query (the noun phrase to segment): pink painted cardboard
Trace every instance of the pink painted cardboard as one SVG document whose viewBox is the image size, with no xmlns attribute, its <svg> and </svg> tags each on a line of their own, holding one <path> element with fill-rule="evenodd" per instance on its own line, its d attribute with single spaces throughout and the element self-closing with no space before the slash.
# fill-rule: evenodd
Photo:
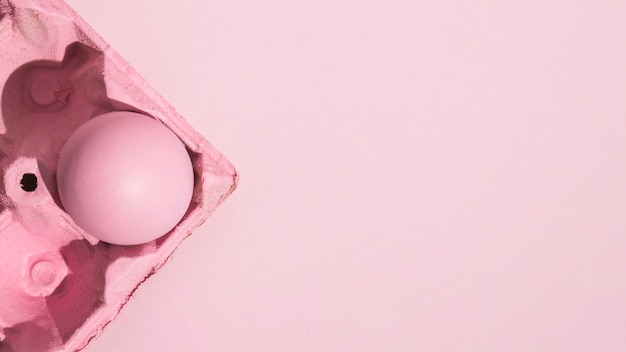
<svg viewBox="0 0 626 352">
<path fill-rule="evenodd" d="M 0 203 L 0 351 L 81 351 L 118 313 L 139 285 L 160 268 L 184 238 L 191 234 L 235 188 L 237 175 L 232 165 L 196 131 L 63 1 L 1 0 L 0 5 L 0 84 L 1 90 L 0 151 L 2 174 Z M 79 227 L 63 209 L 56 188 L 56 167 L 62 147 L 77 128 L 92 118 L 112 111 L 131 111 L 152 117 L 174 133 L 185 145 L 181 149 L 193 166 L 193 195 L 181 221 L 163 237 L 135 246 L 120 246 L 102 242 Z M 131 131 L 141 136 L 141 127 Z M 163 197 L 157 201 L 165 202 L 172 198 Z M 132 154 L 139 149 L 125 151 Z"/>
</svg>

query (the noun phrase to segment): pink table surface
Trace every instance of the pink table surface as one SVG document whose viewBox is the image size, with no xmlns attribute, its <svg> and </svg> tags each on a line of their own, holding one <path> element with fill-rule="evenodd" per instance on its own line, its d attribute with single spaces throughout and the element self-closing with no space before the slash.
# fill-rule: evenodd
<svg viewBox="0 0 626 352">
<path fill-rule="evenodd" d="M 140 288 L 115 322 L 86 351 L 90 352 L 129 351 L 328 351 L 626 351 L 626 30 L 624 1 L 577 2 L 565 1 L 353 1 L 190 1 L 68 0 L 75 9 L 240 170 L 239 190 L 192 236 L 186 240 L 167 265 Z"/>
</svg>

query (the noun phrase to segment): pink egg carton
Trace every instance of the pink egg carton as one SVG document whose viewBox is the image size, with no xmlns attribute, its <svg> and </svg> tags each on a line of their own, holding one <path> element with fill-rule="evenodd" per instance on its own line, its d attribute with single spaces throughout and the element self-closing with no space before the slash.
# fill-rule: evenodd
<svg viewBox="0 0 626 352">
<path fill-rule="evenodd" d="M 232 165 L 198 133 L 101 38 L 73 10 L 60 0 L 0 0 L 0 160 L 2 175 L 0 185 L 0 351 L 80 351 L 112 321 L 139 285 L 160 268 L 185 237 L 206 220 L 210 214 L 235 188 L 238 176 Z M 100 242 L 77 226 L 62 208 L 56 188 L 55 170 L 61 148 L 75 129 L 90 118 L 110 111 L 135 111 L 154 117 L 172 130 L 185 144 L 193 162 L 195 181 L 193 200 L 184 218 L 172 231 L 155 241 L 137 246 L 118 246 Z"/>
</svg>

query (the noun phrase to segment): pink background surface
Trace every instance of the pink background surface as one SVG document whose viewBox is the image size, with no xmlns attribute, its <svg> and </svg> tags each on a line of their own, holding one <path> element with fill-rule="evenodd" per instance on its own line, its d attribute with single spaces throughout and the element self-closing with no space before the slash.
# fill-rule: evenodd
<svg viewBox="0 0 626 352">
<path fill-rule="evenodd" d="M 236 165 L 241 174 L 239 190 L 174 254 L 172 261 L 141 287 L 119 317 L 86 351 L 500 351 L 623 351 L 626 347 L 626 93 L 626 4 L 621 1 L 578 2 L 564 1 L 275 1 L 69 1 L 73 7 L 202 133 Z"/>
</svg>

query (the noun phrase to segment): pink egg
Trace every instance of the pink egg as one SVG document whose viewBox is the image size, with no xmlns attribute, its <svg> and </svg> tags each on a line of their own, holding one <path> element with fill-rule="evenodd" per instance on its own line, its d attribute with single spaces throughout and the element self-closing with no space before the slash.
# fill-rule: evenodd
<svg viewBox="0 0 626 352">
<path fill-rule="evenodd" d="M 191 201 L 194 183 L 193 167 L 185 146 L 171 130 L 151 117 L 129 112 L 112 112 L 95 117 L 79 127 L 68 140 L 61 153 L 57 171 L 57 184 L 61 201 L 66 211 L 81 228 L 101 241 L 121 245 L 133 245 L 149 242 L 164 235 L 177 225 L 187 211 Z"/>
</svg>

